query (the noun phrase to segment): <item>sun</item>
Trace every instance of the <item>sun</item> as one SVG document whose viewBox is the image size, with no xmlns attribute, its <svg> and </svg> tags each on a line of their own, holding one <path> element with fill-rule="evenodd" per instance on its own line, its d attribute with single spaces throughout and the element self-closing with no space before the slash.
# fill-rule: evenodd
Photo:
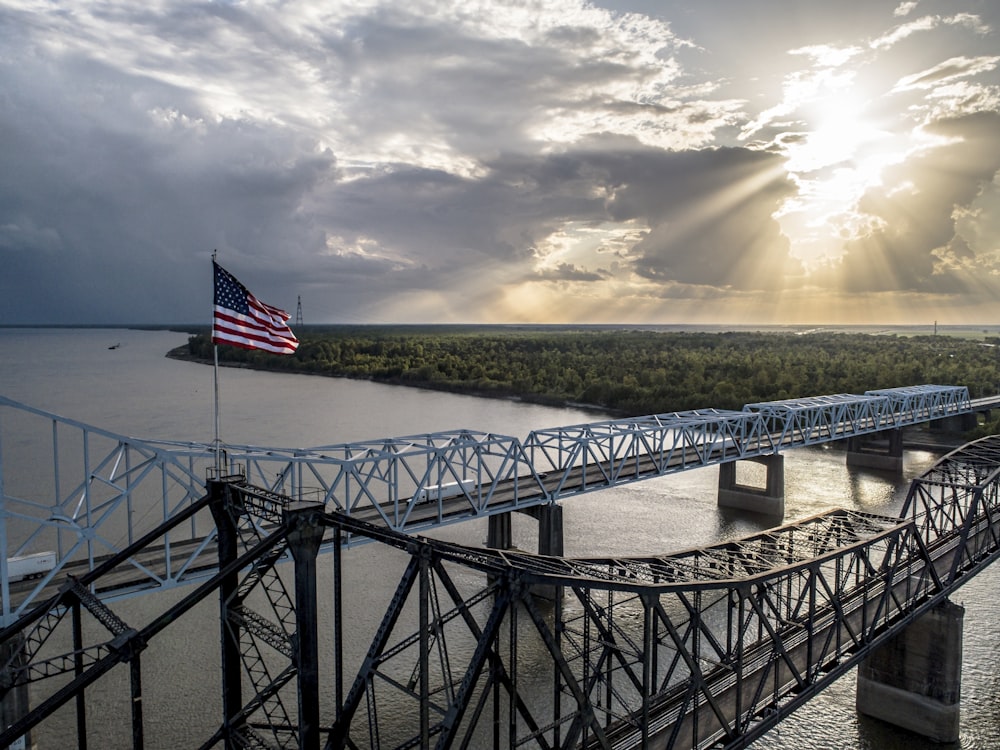
<svg viewBox="0 0 1000 750">
<path fill-rule="evenodd" d="M 804 128 L 785 144 L 785 168 L 798 187 L 797 194 L 776 216 L 791 244 L 791 252 L 805 264 L 806 270 L 842 255 L 846 239 L 856 235 L 859 227 L 867 224 L 858 212 L 859 203 L 867 190 L 880 184 L 885 168 L 903 159 L 909 146 L 907 139 L 894 135 L 872 115 L 870 103 L 852 91 L 837 91 L 816 99 L 799 110 Z"/>
<path fill-rule="evenodd" d="M 867 155 L 874 151 L 874 145 L 885 140 L 890 134 L 877 125 L 867 114 L 867 103 L 849 94 L 838 93 L 816 102 L 804 111 L 806 130 L 796 142 L 789 145 L 787 167 L 791 172 L 799 174 L 812 172 L 842 165 L 846 167 L 863 168 Z"/>
</svg>

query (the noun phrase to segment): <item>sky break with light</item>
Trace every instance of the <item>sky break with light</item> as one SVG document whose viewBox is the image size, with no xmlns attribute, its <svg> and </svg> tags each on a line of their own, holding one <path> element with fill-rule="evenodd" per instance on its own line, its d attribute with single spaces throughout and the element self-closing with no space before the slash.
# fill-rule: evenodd
<svg viewBox="0 0 1000 750">
<path fill-rule="evenodd" d="M 848 0 L 844 2 L 709 0 L 415 0 L 179 2 L 0 0 L 0 324 L 207 323 L 211 319 L 211 253 L 262 300 L 293 312 L 300 297 L 307 323 L 932 324 L 1000 323 L 1000 4 L 993 0 Z"/>
</svg>

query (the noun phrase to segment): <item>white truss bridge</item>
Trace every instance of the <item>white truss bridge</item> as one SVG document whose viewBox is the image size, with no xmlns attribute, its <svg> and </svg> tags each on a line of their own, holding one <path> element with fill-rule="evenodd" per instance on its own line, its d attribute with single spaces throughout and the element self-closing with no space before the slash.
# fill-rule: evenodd
<svg viewBox="0 0 1000 750">
<path fill-rule="evenodd" d="M 767 456 L 796 448 L 863 436 L 987 409 L 1000 403 L 1000 397 L 972 401 L 965 386 L 918 386 L 749 404 L 740 411 L 707 409 L 603 421 L 534 431 L 524 438 L 467 429 L 304 448 L 247 446 L 149 440 L 121 435 L 0 397 L 0 595 L 3 623 L 13 622 L 68 574 L 81 576 L 166 523 L 174 523 L 171 532 L 140 558 L 132 558 L 98 596 L 111 599 L 203 580 L 215 570 L 215 524 L 203 504 L 207 477 L 214 468 L 238 466 L 250 483 L 298 500 L 323 503 L 325 509 L 408 534 L 449 523 L 555 503 L 580 494 L 699 467 Z M 12 581 L 8 560 L 43 550 L 55 552 L 55 566 L 31 581 Z"/>
</svg>

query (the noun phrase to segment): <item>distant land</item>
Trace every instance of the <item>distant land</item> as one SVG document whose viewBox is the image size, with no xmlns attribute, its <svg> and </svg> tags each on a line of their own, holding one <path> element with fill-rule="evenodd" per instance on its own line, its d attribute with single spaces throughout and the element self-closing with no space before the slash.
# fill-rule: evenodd
<svg viewBox="0 0 1000 750">
<path fill-rule="evenodd" d="M 1000 336 L 1000 324 L 986 324 L 936 325 L 932 322 L 909 325 L 888 325 L 872 324 L 860 325 L 786 324 L 763 325 L 731 323 L 721 324 L 670 323 L 658 324 L 609 324 L 479 323 L 424 323 L 308 324 L 294 327 L 295 332 L 310 333 L 325 333 L 337 331 L 374 330 L 426 331 L 435 333 L 485 331 L 639 331 L 719 333 L 736 332 L 787 333 L 802 335 L 817 333 L 854 333 L 872 335 L 918 336 L 937 335 L 971 339 Z M 110 324 L 0 324 L 0 329 L 97 329 L 166 330 L 194 334 L 210 331 L 210 324 L 185 323 L 143 324 L 130 323 Z"/>
<path fill-rule="evenodd" d="M 597 409 L 626 417 L 706 408 L 741 410 L 745 404 L 925 384 L 968 386 L 972 397 L 1000 393 L 1000 327 L 938 327 L 938 334 L 922 326 L 829 328 L 747 326 L 743 331 L 711 326 L 410 326 L 303 326 L 297 332 L 301 344 L 294 355 L 276 355 L 229 346 L 218 346 L 219 364 L 281 372 L 341 377 L 490 397 Z M 207 327 L 168 356 L 211 364 L 215 354 Z"/>
</svg>

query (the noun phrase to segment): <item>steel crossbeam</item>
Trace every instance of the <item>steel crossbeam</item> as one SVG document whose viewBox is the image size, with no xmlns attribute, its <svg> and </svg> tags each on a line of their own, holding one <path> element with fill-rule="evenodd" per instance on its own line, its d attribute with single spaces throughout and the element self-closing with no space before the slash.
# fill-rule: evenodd
<svg viewBox="0 0 1000 750">
<path fill-rule="evenodd" d="M 42 701 L 29 714 L 0 731 L 0 746 L 10 743 L 120 664 L 131 665 L 134 707 L 141 676 L 140 652 L 209 594 L 221 598 L 224 632 L 231 632 L 252 693 L 237 688 L 218 731 L 204 745 L 320 748 L 379 747 L 465 747 L 626 748 L 735 748 L 747 745 L 1000 555 L 1000 435 L 955 450 L 914 482 L 900 518 L 890 518 L 852 511 L 833 511 L 733 541 L 657 557 L 558 558 L 470 547 L 412 536 L 317 505 L 295 504 L 234 474 L 209 484 L 219 530 L 220 572 L 139 630 L 126 630 L 109 642 L 84 643 L 76 635 L 72 654 L 44 660 L 38 648 L 12 650 L 0 691 L 34 677 Z M 303 707 L 329 693 L 304 677 L 298 646 L 320 615 L 297 574 L 294 602 L 273 565 L 289 549 L 304 523 L 334 535 L 366 537 L 391 554 L 381 575 L 399 574 L 395 593 L 377 601 L 366 591 L 363 616 L 346 631 L 340 618 L 333 623 L 335 687 L 322 732 L 303 725 Z M 81 616 L 81 592 L 99 589 L 110 568 L 70 586 L 0 634 L 3 645 L 20 644 L 33 625 L 41 630 L 26 640 L 39 644 L 64 623 L 68 607 Z M 563 592 L 554 605 L 541 605 L 532 591 L 540 583 Z M 45 693 L 49 669 L 59 663 L 74 674 Z M 350 563 L 333 554 L 334 591 L 341 591 Z M 343 640 L 368 642 L 364 656 L 343 659 Z M 133 714 L 133 736 L 142 747 L 142 711 Z M 283 507 L 278 522 L 260 498 Z M 297 704 L 286 699 L 294 681 L 300 694 Z"/>
</svg>

